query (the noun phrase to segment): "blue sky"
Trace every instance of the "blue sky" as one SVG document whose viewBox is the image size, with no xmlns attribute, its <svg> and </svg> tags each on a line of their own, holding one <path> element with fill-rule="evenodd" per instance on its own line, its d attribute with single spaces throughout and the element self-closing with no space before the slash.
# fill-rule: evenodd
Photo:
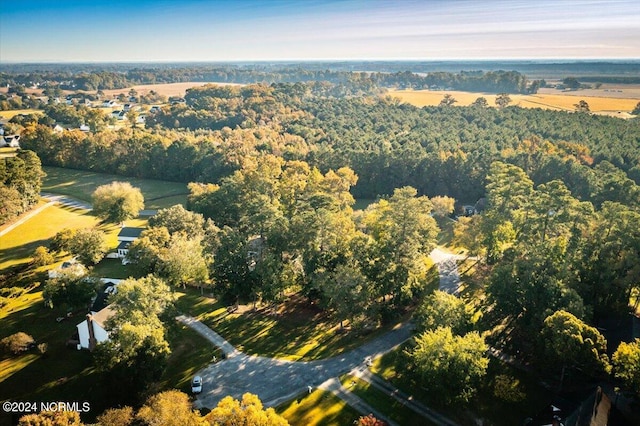
<svg viewBox="0 0 640 426">
<path fill-rule="evenodd" d="M 310 0 L 217 1 L 213 0 L 109 0 L 0 0 L 0 62 L 200 61 L 358 59 L 445 59 L 640 58 L 640 0 L 334 0 L 330 1 Z"/>
</svg>

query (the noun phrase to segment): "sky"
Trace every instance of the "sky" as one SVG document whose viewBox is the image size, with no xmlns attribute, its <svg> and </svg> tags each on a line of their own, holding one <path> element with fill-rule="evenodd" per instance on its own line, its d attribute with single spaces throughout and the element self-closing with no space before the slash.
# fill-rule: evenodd
<svg viewBox="0 0 640 426">
<path fill-rule="evenodd" d="M 361 60 L 532 59 L 640 58 L 640 0 L 259 0 L 0 0 L 0 63 L 23 62 L 154 62 L 308 60 Z"/>
</svg>

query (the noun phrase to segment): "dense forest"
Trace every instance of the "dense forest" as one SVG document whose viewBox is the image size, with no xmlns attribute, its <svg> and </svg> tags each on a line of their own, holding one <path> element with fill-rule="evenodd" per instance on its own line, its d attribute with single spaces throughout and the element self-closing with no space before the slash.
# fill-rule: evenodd
<svg viewBox="0 0 640 426">
<path fill-rule="evenodd" d="M 395 188 L 410 184 L 425 196 L 447 195 L 465 203 L 474 203 L 484 196 L 485 181 L 491 162 L 503 160 L 523 168 L 536 184 L 560 178 L 576 198 L 592 201 L 598 205 L 607 200 L 638 206 L 640 177 L 639 122 L 579 113 L 556 112 L 539 109 L 468 107 L 413 107 L 390 98 L 344 95 L 344 86 L 321 82 L 234 87 L 207 86 L 190 89 L 185 96 L 186 103 L 167 106 L 147 117 L 147 127 L 88 133 L 73 131 L 57 134 L 42 124 L 43 118 L 24 119 L 23 147 L 37 151 L 44 164 L 184 182 L 216 182 L 241 167 L 244 156 L 268 153 L 278 155 L 288 160 L 303 160 L 323 171 L 350 166 L 360 178 L 351 192 L 358 198 L 374 198 L 382 194 L 391 194 Z M 52 115 L 74 117 L 79 121 L 98 123 L 100 118 L 87 116 L 97 111 L 83 107 L 58 106 L 47 110 Z"/>
</svg>

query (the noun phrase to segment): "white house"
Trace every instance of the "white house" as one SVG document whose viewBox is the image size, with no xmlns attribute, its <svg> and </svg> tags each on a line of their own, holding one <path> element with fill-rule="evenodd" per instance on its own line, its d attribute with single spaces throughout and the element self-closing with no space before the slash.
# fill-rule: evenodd
<svg viewBox="0 0 640 426">
<path fill-rule="evenodd" d="M 4 135 L 1 140 L 2 144 L 0 144 L 0 146 L 2 146 L 14 148 L 20 148 L 19 141 L 21 136 L 17 135 Z"/>
<path fill-rule="evenodd" d="M 84 321 L 76 325 L 78 333 L 78 349 L 86 349 L 93 350 L 97 344 L 108 340 L 109 336 L 105 326 L 106 321 L 114 315 L 114 310 L 109 307 L 108 302 L 109 296 L 117 292 L 117 286 L 121 280 L 108 278 L 100 278 L 104 285 L 102 290 L 95 298 L 89 313 Z"/>
<path fill-rule="evenodd" d="M 54 124 L 50 126 L 50 127 L 54 133 L 63 133 L 64 131 L 64 127 L 63 127 L 59 124 Z"/>
<path fill-rule="evenodd" d="M 118 105 L 116 101 L 114 100 L 106 100 L 102 102 L 102 107 L 108 108 L 109 107 L 114 107 Z"/>
<path fill-rule="evenodd" d="M 124 265 L 129 249 L 128 250 L 130 243 L 138 239 L 144 228 L 123 227 L 119 233 L 117 238 L 119 243 L 117 250 L 118 258 L 122 259 Z"/>
<path fill-rule="evenodd" d="M 71 275 L 78 276 L 82 276 L 87 274 L 87 270 L 82 264 L 77 262 L 75 258 L 68 261 L 64 261 L 60 266 L 54 269 L 48 270 L 48 278 L 56 278 L 60 276 L 63 272 Z"/>
<path fill-rule="evenodd" d="M 79 338 L 78 349 L 88 349 L 92 351 L 98 343 L 106 342 L 109 338 L 107 330 L 106 332 L 105 323 L 115 313 L 109 306 L 94 314 L 87 314 L 85 321 L 82 322 L 77 325 L 78 334 Z"/>
</svg>

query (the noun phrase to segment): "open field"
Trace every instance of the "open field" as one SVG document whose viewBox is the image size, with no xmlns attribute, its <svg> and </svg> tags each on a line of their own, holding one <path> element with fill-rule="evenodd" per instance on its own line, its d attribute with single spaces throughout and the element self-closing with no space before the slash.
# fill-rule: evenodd
<svg viewBox="0 0 640 426">
<path fill-rule="evenodd" d="M 22 109 L 18 110 L 14 110 L 0 111 L 0 119 L 4 119 L 9 120 L 15 116 L 16 115 L 20 114 L 24 114 L 25 115 L 38 113 L 38 114 L 42 113 L 42 110 L 32 109 Z"/>
<path fill-rule="evenodd" d="M 316 390 L 310 394 L 305 394 L 291 401 L 276 407 L 276 412 L 286 418 L 292 426 L 333 426 L 352 425 L 361 416 L 358 412 L 336 396 L 330 393 L 319 390 Z"/>
<path fill-rule="evenodd" d="M 539 94 L 531 95 L 525 95 L 509 94 L 512 101 L 511 105 L 527 108 L 540 108 L 556 110 L 575 111 L 575 104 L 584 99 L 589 105 L 591 111 L 600 114 L 616 115 L 626 118 L 630 116 L 629 114 L 640 101 L 640 87 L 631 86 L 620 92 L 605 92 L 605 88 L 573 91 L 561 91 L 553 89 L 541 89 Z M 454 106 L 466 106 L 471 104 L 479 97 L 485 97 L 490 107 L 495 105 L 496 95 L 478 92 L 411 90 L 391 90 L 386 94 L 398 98 L 402 101 L 419 107 L 428 106 L 437 106 L 446 94 L 451 94 L 457 101 Z M 631 96 L 626 98 L 615 96 L 624 94 Z"/>
<path fill-rule="evenodd" d="M 239 86 L 242 84 L 218 82 L 182 82 L 178 83 L 150 84 L 133 86 L 132 88 L 136 90 L 140 96 L 147 94 L 152 90 L 161 95 L 167 96 L 168 97 L 177 96 L 181 97 L 185 95 L 187 89 L 194 87 L 199 87 L 208 84 L 212 84 L 224 86 L 234 85 L 235 86 Z M 131 88 L 125 88 L 121 89 L 102 90 L 107 98 L 117 96 L 122 93 L 127 94 Z"/>
<path fill-rule="evenodd" d="M 29 262 L 33 252 L 39 245 L 48 246 L 48 240 L 63 228 L 85 228 L 97 226 L 99 219 L 91 215 L 87 211 L 54 205 L 47 208 L 21 225 L 0 237 L 0 272 L 8 267 Z"/>
<path fill-rule="evenodd" d="M 53 167 L 43 167 L 47 175 L 43 181 L 42 191 L 71 196 L 84 201 L 91 202 L 91 196 L 97 187 L 117 181 L 129 182 L 132 186 L 140 188 L 144 196 L 146 209 L 157 209 L 169 207 L 176 204 L 185 204 L 188 191 L 186 184 L 182 183 L 145 179 L 140 179 L 122 176 L 90 172 L 86 171 Z"/>
</svg>

